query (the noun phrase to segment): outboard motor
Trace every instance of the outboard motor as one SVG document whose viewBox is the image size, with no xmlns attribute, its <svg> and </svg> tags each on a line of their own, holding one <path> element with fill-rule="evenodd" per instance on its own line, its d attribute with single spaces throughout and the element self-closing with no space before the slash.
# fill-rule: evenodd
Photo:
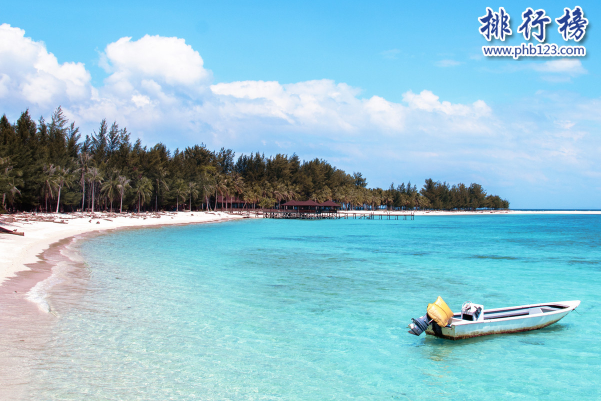
<svg viewBox="0 0 601 401">
<path fill-rule="evenodd" d="M 409 330 L 408 332 L 417 336 L 421 335 L 422 332 L 424 332 L 432 321 L 432 319 L 429 319 L 427 314 L 417 319 L 413 318 L 412 319 L 412 323 L 408 325 Z"/>
<path fill-rule="evenodd" d="M 417 336 L 418 336 L 428 328 L 428 326 L 434 322 L 441 327 L 445 327 L 451 320 L 453 316 L 453 313 L 440 296 L 434 303 L 428 304 L 427 310 L 427 314 L 417 319 L 412 318 L 412 323 L 408 325 L 409 330 L 408 332 Z"/>
</svg>

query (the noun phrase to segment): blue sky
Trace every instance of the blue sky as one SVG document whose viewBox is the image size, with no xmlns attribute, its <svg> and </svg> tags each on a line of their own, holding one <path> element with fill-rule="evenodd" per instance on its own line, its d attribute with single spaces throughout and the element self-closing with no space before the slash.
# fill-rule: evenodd
<svg viewBox="0 0 601 401">
<path fill-rule="evenodd" d="M 92 131 L 103 117 L 115 120 L 149 145 L 161 140 L 172 149 L 203 142 L 211 148 L 227 146 L 239 153 L 258 151 L 268 154 L 296 152 L 303 159 L 322 157 L 347 171 L 362 171 L 372 186 L 384 186 L 410 180 L 420 186 L 427 177 L 450 182 L 481 182 L 489 191 L 511 200 L 513 208 L 601 208 L 600 123 L 599 40 L 595 29 L 601 5 L 592 1 L 574 3 L 510 1 L 484 4 L 440 2 L 426 5 L 393 1 L 370 2 L 260 2 L 238 1 L 214 2 L 107 2 L 100 4 L 77 2 L 26 2 L 4 4 L 0 24 L 6 24 L 0 35 L 0 77 L 6 77 L 0 95 L 0 111 L 13 120 L 27 107 L 36 115 L 48 116 L 59 103 L 86 134 Z M 526 41 L 517 32 L 523 10 L 543 8 L 553 20 L 578 4 L 590 22 L 581 45 L 587 46 L 587 57 L 569 60 L 557 58 L 489 59 L 482 57 L 481 46 L 489 44 L 478 32 L 477 18 L 502 6 L 511 16 L 512 36 L 503 44 L 518 45 Z M 547 43 L 572 44 L 560 38 L 555 21 L 547 29 Z"/>
</svg>

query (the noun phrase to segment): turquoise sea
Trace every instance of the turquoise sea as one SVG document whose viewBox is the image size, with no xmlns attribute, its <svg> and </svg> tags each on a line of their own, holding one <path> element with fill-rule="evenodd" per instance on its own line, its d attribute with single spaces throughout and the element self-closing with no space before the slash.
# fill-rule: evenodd
<svg viewBox="0 0 601 401">
<path fill-rule="evenodd" d="M 27 399 L 38 400 L 493 400 L 505 399 L 544 400 L 600 400 L 601 394 L 601 216 L 565 215 L 483 215 L 475 216 L 418 216 L 414 221 L 356 220 L 310 221 L 249 220 L 213 224 L 121 231 L 90 238 L 76 245 L 87 264 L 72 303 L 46 297 L 59 316 L 51 329 L 49 344 L 37 355 Z M 486 308 L 578 299 L 582 306 L 555 325 L 539 331 L 455 341 L 408 335 L 406 327 L 412 317 L 418 317 L 439 295 L 456 311 L 465 300 L 483 304 Z"/>
</svg>

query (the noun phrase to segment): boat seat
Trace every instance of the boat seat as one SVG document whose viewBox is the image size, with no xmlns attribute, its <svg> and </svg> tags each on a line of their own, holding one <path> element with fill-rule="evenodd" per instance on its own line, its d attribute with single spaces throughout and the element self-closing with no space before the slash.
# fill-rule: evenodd
<svg viewBox="0 0 601 401">
<path fill-rule="evenodd" d="M 530 308 L 528 311 L 530 312 L 527 314 L 532 315 L 539 314 L 543 314 L 543 312 L 541 308 L 540 307 L 536 307 L 534 308 Z"/>
</svg>

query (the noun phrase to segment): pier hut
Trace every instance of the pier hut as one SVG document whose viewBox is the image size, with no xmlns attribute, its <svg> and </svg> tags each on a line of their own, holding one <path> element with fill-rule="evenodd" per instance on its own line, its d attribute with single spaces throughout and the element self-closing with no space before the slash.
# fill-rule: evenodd
<svg viewBox="0 0 601 401">
<path fill-rule="evenodd" d="M 298 213 L 316 213 L 320 204 L 316 202 L 311 200 L 305 201 L 300 201 L 292 200 L 287 202 L 282 205 L 283 210 L 290 211 L 295 211 Z"/>
<path fill-rule="evenodd" d="M 342 205 L 336 203 L 330 200 L 329 200 L 322 203 L 318 205 L 318 210 L 323 213 L 337 213 L 337 211 L 341 209 Z"/>
<path fill-rule="evenodd" d="M 248 206 L 246 202 L 242 200 L 237 197 L 233 197 L 229 196 L 225 197 L 220 195 L 216 197 L 215 208 L 223 210 L 224 209 L 232 209 L 230 210 L 238 209 L 242 209 Z"/>
<path fill-rule="evenodd" d="M 311 219 L 336 218 L 336 213 L 342 206 L 332 201 L 318 203 L 312 200 L 302 201 L 291 200 L 281 205 L 281 209 L 269 210 L 266 213 L 266 217 L 276 218 Z"/>
</svg>

